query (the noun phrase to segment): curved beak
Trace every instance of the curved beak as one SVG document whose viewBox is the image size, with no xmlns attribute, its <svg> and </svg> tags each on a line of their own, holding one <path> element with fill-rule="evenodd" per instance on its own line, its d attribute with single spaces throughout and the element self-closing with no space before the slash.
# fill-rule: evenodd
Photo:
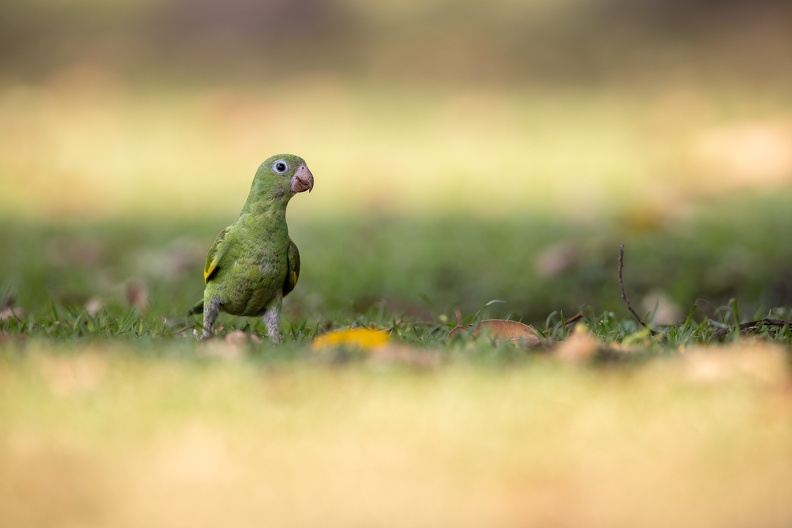
<svg viewBox="0 0 792 528">
<path fill-rule="evenodd" d="M 305 164 L 301 164 L 297 169 L 291 180 L 290 185 L 291 190 L 295 193 L 303 192 L 307 190 L 310 192 L 314 185 L 314 179 L 312 174 Z"/>
</svg>

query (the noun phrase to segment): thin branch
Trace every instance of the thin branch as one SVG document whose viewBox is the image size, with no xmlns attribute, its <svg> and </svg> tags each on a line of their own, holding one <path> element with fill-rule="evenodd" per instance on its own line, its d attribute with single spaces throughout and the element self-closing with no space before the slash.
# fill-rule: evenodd
<svg viewBox="0 0 792 528">
<path fill-rule="evenodd" d="M 579 320 L 583 318 L 584 316 L 583 312 L 578 312 L 578 313 L 570 317 L 562 322 L 562 326 L 566 327 Z"/>
<path fill-rule="evenodd" d="M 638 322 L 649 331 L 651 335 L 656 335 L 659 333 L 648 326 L 637 312 L 633 308 L 626 294 L 623 279 L 624 251 L 624 246 L 622 243 L 619 248 L 618 271 L 618 277 L 621 294 L 621 296 L 628 309 Z"/>
<path fill-rule="evenodd" d="M 722 339 L 731 332 L 736 329 L 741 333 L 748 333 L 760 331 L 762 328 L 770 326 L 779 327 L 788 327 L 792 329 L 792 321 L 788 321 L 765 318 L 760 320 L 750 321 L 731 327 L 724 328 L 715 333 L 713 337 L 716 339 Z"/>
</svg>

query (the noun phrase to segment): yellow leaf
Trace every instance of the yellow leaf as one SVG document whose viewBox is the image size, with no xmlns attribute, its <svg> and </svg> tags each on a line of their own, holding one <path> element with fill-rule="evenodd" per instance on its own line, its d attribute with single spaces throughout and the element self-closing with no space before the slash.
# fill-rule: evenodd
<svg viewBox="0 0 792 528">
<path fill-rule="evenodd" d="M 314 339 L 311 346 L 312 350 L 317 350 L 337 347 L 346 345 L 358 347 L 362 349 L 373 349 L 385 344 L 389 341 L 390 338 L 388 333 L 382 330 L 378 330 L 362 328 L 347 328 L 329 332 Z"/>
</svg>

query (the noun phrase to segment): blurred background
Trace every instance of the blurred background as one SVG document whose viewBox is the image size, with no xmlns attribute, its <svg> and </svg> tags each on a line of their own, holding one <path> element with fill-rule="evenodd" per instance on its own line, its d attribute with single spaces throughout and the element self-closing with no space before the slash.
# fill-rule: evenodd
<svg viewBox="0 0 792 528">
<path fill-rule="evenodd" d="M 293 318 L 327 318 L 334 312 L 357 313 L 376 307 L 428 318 L 460 307 L 469 314 L 495 298 L 506 300 L 499 313 L 536 321 L 559 309 L 569 313 L 587 304 L 602 310 L 619 308 L 615 266 L 619 242 L 628 244 L 627 283 L 648 310 L 668 308 L 667 322 L 683 317 L 692 303 L 704 298 L 711 312 L 733 297 L 755 310 L 792 305 L 792 39 L 792 4 L 770 0 L 529 0 L 459 1 L 267 0 L 113 0 L 3 0 L 0 27 L 0 205 L 3 223 L 0 289 L 31 309 L 46 303 L 123 302 L 133 284 L 141 285 L 152 310 L 168 314 L 200 297 L 203 258 L 215 235 L 238 214 L 258 164 L 273 153 L 289 152 L 303 156 L 317 179 L 313 194 L 296 196 L 289 209 L 290 230 L 303 255 L 303 276 L 288 308 Z"/>
</svg>

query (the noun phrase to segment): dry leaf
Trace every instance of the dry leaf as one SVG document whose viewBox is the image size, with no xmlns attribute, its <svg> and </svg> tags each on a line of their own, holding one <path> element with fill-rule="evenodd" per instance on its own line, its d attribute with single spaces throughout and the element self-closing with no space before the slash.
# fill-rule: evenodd
<svg viewBox="0 0 792 528">
<path fill-rule="evenodd" d="M 652 322 L 657 325 L 670 325 L 678 323 L 684 315 L 681 307 L 676 303 L 664 292 L 660 290 L 653 290 L 643 297 L 641 301 L 641 307 L 643 312 L 653 313 Z"/>
<path fill-rule="evenodd" d="M 573 363 L 578 363 L 586 361 L 594 356 L 598 348 L 598 343 L 595 337 L 589 331 L 587 326 L 583 324 L 577 324 L 569 337 L 558 345 L 554 352 L 555 356 L 562 361 Z"/>
<path fill-rule="evenodd" d="M 86 311 L 91 317 L 95 316 L 98 312 L 102 310 L 104 306 L 100 298 L 95 297 L 91 297 L 86 301 L 85 306 Z"/>
<path fill-rule="evenodd" d="M 5 321 L 12 317 L 18 318 L 22 316 L 23 312 L 20 308 L 15 308 L 15 298 L 13 295 L 9 295 L 0 305 L 0 321 Z"/>
<path fill-rule="evenodd" d="M 466 333 L 477 337 L 483 332 L 498 343 L 505 342 L 510 342 L 518 346 L 520 345 L 528 347 L 541 345 L 545 342 L 540 335 L 533 327 L 516 321 L 489 319 L 467 327 L 462 326 L 458 326 L 451 330 L 449 334 L 449 339 L 461 334 Z"/>
<path fill-rule="evenodd" d="M 144 312 L 148 308 L 149 302 L 149 298 L 148 287 L 143 281 L 134 279 L 127 284 L 126 291 L 127 302 L 132 306 Z"/>
<path fill-rule="evenodd" d="M 578 246 L 568 243 L 558 243 L 542 250 L 535 259 L 534 264 L 534 270 L 537 275 L 544 278 L 552 278 L 560 275 L 577 264 L 581 257 L 581 251 Z"/>
<path fill-rule="evenodd" d="M 237 345 L 242 345 L 250 341 L 256 343 L 260 343 L 261 339 L 257 336 L 253 334 L 248 334 L 241 330 L 234 330 L 226 335 L 224 339 L 226 343 Z"/>
<path fill-rule="evenodd" d="M 215 357 L 228 360 L 238 360 L 243 358 L 246 353 L 246 344 L 254 339 L 244 332 L 240 330 L 236 330 L 228 333 L 222 340 L 213 339 L 206 341 L 203 353 L 209 357 Z"/>
<path fill-rule="evenodd" d="M 374 365 L 402 365 L 419 368 L 419 369 L 432 368 L 439 366 L 441 362 L 441 357 L 438 351 L 417 349 L 406 345 L 391 342 L 380 346 L 375 349 L 369 357 L 369 362 Z"/>
<path fill-rule="evenodd" d="M 699 382 L 718 382 L 739 379 L 751 380 L 765 386 L 786 386 L 789 382 L 791 372 L 785 352 L 781 347 L 758 340 L 745 339 L 731 346 L 703 346 L 687 349 L 683 355 L 686 373 L 689 379 Z"/>
<path fill-rule="evenodd" d="M 373 349 L 386 344 L 390 339 L 388 332 L 381 330 L 362 328 L 346 328 L 329 332 L 314 339 L 311 346 L 312 350 L 318 350 L 338 347 L 343 346 L 352 346 L 364 349 Z"/>
</svg>

